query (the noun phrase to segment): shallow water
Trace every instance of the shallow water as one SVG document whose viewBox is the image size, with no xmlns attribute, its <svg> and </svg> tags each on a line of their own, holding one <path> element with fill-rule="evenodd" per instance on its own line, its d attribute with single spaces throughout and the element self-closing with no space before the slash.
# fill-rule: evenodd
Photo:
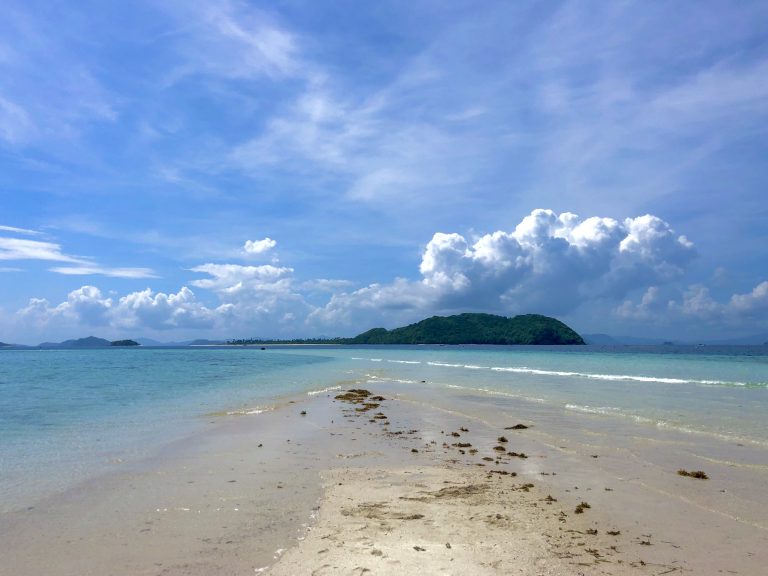
<svg viewBox="0 0 768 576">
<path fill-rule="evenodd" d="M 141 349 L 0 351 L 0 511 L 20 508 L 113 469 L 115 464 L 142 460 L 163 447 L 202 429 L 207 414 L 222 412 L 254 413 L 269 409 L 286 396 L 342 385 L 344 380 L 394 381 L 407 386 L 488 396 L 499 405 L 507 398 L 527 403 L 531 408 L 556 415 L 569 413 L 589 416 L 589 426 L 655 439 L 664 430 L 682 434 L 697 444 L 722 443 L 768 446 L 768 360 L 765 348 L 653 347 L 408 347 L 311 347 Z"/>
<path fill-rule="evenodd" d="M 766 420 L 768 369 L 764 349 L 701 350 L 670 347 L 633 348 L 415 347 L 292 347 L 0 352 L 0 544 L 15 553 L 4 574 L 83 574 L 83 557 L 95 573 L 135 574 L 151 565 L 175 566 L 169 573 L 208 574 L 227 569 L 243 573 L 262 568 L 294 540 L 320 495 L 319 472 L 332 466 L 404 466 L 423 454 L 439 463 L 458 455 L 440 449 L 448 431 L 467 425 L 480 456 L 491 454 L 499 434 L 509 435 L 509 448 L 530 455 L 506 464 L 534 482 L 547 485 L 563 500 L 587 498 L 606 519 L 626 522 L 639 536 L 649 533 L 675 544 L 653 553 L 675 553 L 678 545 L 707 569 L 707 550 L 717 551 L 718 566 L 749 573 L 768 541 L 768 437 Z M 414 457 L 404 436 L 371 435 L 381 425 L 341 414 L 339 404 L 331 402 L 336 389 L 364 387 L 398 400 L 385 409 L 394 429 L 420 428 L 420 453 Z M 679 477 L 677 469 L 707 470 L 710 482 Z M 532 427 L 522 432 L 503 430 L 519 421 Z M 721 549 L 722 533 L 728 533 L 729 547 Z"/>
</svg>

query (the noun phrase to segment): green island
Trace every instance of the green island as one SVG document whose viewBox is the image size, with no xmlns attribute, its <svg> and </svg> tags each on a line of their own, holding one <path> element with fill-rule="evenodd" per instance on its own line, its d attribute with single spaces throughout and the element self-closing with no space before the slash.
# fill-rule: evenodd
<svg viewBox="0 0 768 576">
<path fill-rule="evenodd" d="M 226 341 L 231 345 L 292 344 L 370 345 L 393 344 L 444 344 L 448 345 L 469 344 L 500 345 L 581 345 L 585 343 L 581 336 L 561 321 L 550 317 L 536 314 L 519 315 L 511 318 L 486 313 L 464 313 L 447 317 L 435 316 L 410 325 L 390 330 L 383 328 L 374 328 L 351 338 L 307 339 L 282 340 L 276 339 L 236 339 Z"/>
<path fill-rule="evenodd" d="M 137 342 L 133 340 L 127 339 L 123 340 L 112 341 L 109 345 L 115 347 L 118 346 L 124 347 L 135 346 L 139 346 L 141 345 Z"/>
</svg>

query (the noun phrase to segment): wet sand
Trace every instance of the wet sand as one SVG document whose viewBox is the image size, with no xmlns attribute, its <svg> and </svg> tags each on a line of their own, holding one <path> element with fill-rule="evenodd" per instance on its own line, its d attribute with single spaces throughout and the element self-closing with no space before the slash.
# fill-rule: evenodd
<svg viewBox="0 0 768 576">
<path fill-rule="evenodd" d="M 531 407 L 481 396 L 414 388 L 384 381 L 345 383 L 343 390 L 288 400 L 271 412 L 247 416 L 209 415 L 204 432 L 167 447 L 149 461 L 116 466 L 115 472 L 35 505 L 0 517 L 0 575 L 298 574 L 759 574 L 768 563 L 768 532 L 763 525 L 768 490 L 758 490 L 765 477 L 757 451 L 738 452 L 728 460 L 702 460 L 692 446 L 665 434 L 650 443 L 626 434 L 605 434 L 598 422 L 578 415 L 555 420 Z M 710 480 L 678 476 L 677 468 L 697 469 L 706 466 Z M 368 388 L 370 395 L 344 395 L 345 389 Z M 521 422 L 529 428 L 507 429 Z"/>
</svg>

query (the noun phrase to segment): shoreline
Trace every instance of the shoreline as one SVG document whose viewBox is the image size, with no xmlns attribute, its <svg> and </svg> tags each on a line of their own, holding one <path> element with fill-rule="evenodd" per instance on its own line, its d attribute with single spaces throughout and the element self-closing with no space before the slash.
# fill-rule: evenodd
<svg viewBox="0 0 768 576">
<path fill-rule="evenodd" d="M 767 561 L 768 530 L 756 521 L 765 509 L 765 493 L 748 500 L 742 472 L 758 464 L 713 460 L 704 466 L 713 475 L 710 481 L 678 477 L 676 465 L 696 469 L 703 461 L 688 444 L 667 432 L 651 444 L 636 441 L 626 426 L 626 438 L 608 436 L 598 419 L 585 414 L 546 414 L 545 408 L 510 399 L 410 385 L 369 377 L 278 400 L 274 409 L 255 415 L 207 414 L 208 428 L 191 438 L 175 442 L 128 471 L 118 471 L 38 504 L 34 509 L 3 516 L 0 545 L 13 553 L 0 568 L 1 575 L 150 574 L 229 574 L 374 573 L 504 574 L 508 573 L 573 574 L 757 573 Z M 334 399 L 351 388 L 365 388 L 385 398 L 374 408 Z M 530 429 L 504 430 L 520 422 Z M 575 513 L 582 501 L 591 506 Z M 444 497 L 443 488 L 458 488 Z"/>
</svg>

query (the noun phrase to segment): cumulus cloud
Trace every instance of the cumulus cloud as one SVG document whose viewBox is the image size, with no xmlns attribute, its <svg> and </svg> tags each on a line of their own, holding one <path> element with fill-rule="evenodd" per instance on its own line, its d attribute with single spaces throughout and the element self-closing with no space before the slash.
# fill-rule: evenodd
<svg viewBox="0 0 768 576">
<path fill-rule="evenodd" d="M 193 268 L 192 271 L 206 274 L 210 277 L 192 281 L 193 286 L 213 291 L 223 303 L 232 306 L 236 314 L 238 325 L 242 327 L 250 326 L 254 329 L 278 331 L 290 324 L 292 329 L 297 318 L 304 318 L 311 309 L 300 292 L 294 286 L 294 269 L 287 267 L 279 267 L 271 265 L 251 266 L 207 263 Z"/>
<path fill-rule="evenodd" d="M 245 266 L 233 264 L 220 264 L 208 263 L 191 268 L 191 271 L 207 274 L 211 277 L 192 281 L 192 285 L 214 291 L 220 295 L 229 298 L 239 294 L 269 292 L 281 292 L 288 288 L 292 281 L 293 268 L 277 267 L 272 265 L 250 266 Z"/>
<path fill-rule="evenodd" d="M 763 281 L 754 288 L 750 293 L 733 295 L 727 305 L 727 310 L 730 315 L 737 317 L 747 317 L 764 320 L 768 314 L 768 281 Z"/>
<path fill-rule="evenodd" d="M 651 287 L 644 293 L 639 302 L 635 303 L 628 299 L 614 309 L 614 315 L 624 320 L 684 321 L 688 324 L 700 324 L 748 328 L 753 329 L 762 327 L 768 314 L 768 281 L 762 281 L 749 292 L 742 294 L 733 294 L 729 299 L 720 301 L 713 296 L 709 287 L 701 284 L 690 285 L 680 292 L 667 298 L 662 298 L 658 287 Z"/>
<path fill-rule="evenodd" d="M 618 317 L 623 319 L 646 320 L 654 317 L 662 311 L 668 306 L 668 302 L 660 296 L 660 288 L 653 286 L 647 289 L 642 296 L 639 303 L 635 304 L 630 300 L 626 300 L 614 310 L 614 314 Z"/>
<path fill-rule="evenodd" d="M 224 305 L 211 309 L 199 302 L 191 290 L 183 286 L 177 294 L 156 293 L 149 289 L 131 293 L 118 299 L 106 296 L 96 287 L 87 285 L 70 292 L 65 301 L 53 307 L 46 299 L 31 298 L 28 305 L 17 312 L 18 317 L 32 321 L 41 326 L 59 323 L 103 327 L 110 327 L 116 329 L 137 329 L 165 330 L 179 328 L 212 328 L 217 320 L 226 316 L 231 306 Z"/>
<path fill-rule="evenodd" d="M 246 240 L 243 249 L 248 255 L 256 255 L 263 254 L 270 251 L 276 246 L 277 242 L 269 237 L 267 237 L 261 240 Z"/>
<path fill-rule="evenodd" d="M 564 314 L 571 312 L 587 301 L 601 299 L 618 300 L 634 290 L 668 283 L 682 276 L 686 267 L 696 254 L 693 244 L 658 217 L 647 215 L 618 221 L 610 218 L 591 217 L 584 219 L 570 213 L 557 214 L 550 210 L 535 210 L 510 231 L 498 231 L 484 235 L 472 241 L 457 233 L 436 233 L 424 249 L 420 266 L 421 281 L 398 280 L 390 285 L 372 285 L 359 290 L 334 296 L 325 308 L 314 313 L 314 318 L 326 322 L 351 319 L 358 312 L 373 310 L 449 311 L 471 309 L 507 313 L 538 311 L 543 313 Z"/>
</svg>

